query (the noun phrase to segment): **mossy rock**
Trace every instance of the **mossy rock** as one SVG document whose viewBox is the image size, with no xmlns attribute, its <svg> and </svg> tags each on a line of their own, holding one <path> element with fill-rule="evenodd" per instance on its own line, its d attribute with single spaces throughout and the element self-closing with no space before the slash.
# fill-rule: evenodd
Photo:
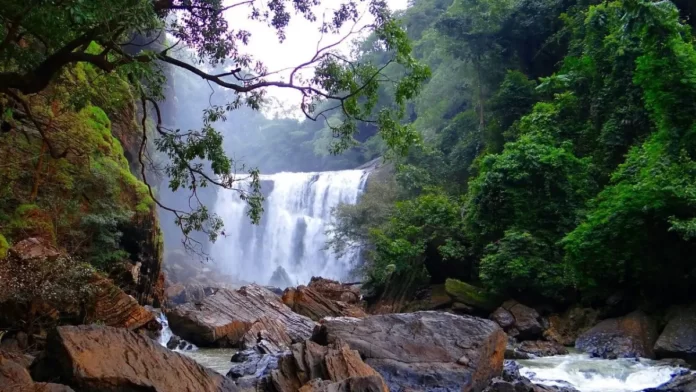
<svg viewBox="0 0 696 392">
<path fill-rule="evenodd" d="M 465 304 L 477 309 L 484 310 L 490 312 L 494 311 L 503 302 L 502 298 L 483 289 L 455 279 L 447 279 L 445 285 L 445 292 L 457 302 Z"/>
<path fill-rule="evenodd" d="M 1 234 L 0 235 L 0 259 L 4 259 L 7 255 L 10 247 L 8 242 L 6 238 Z"/>
</svg>

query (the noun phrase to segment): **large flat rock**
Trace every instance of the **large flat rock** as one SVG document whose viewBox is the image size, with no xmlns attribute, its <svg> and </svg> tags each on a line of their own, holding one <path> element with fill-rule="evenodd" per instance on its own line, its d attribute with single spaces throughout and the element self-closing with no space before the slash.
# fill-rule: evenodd
<svg viewBox="0 0 696 392">
<path fill-rule="evenodd" d="M 157 392 L 234 392 L 238 390 L 233 381 L 198 364 L 193 360 L 182 355 L 168 350 L 148 338 L 121 328 L 94 326 L 62 326 L 48 335 L 46 351 L 32 366 L 33 380 L 58 382 L 65 384 L 81 392 L 140 392 L 144 391 Z"/>
<path fill-rule="evenodd" d="M 187 303 L 178 306 L 167 312 L 170 327 L 175 334 L 188 341 L 200 346 L 217 347 L 239 347 L 245 336 L 256 321 L 264 317 L 278 321 L 284 326 L 286 334 L 295 342 L 303 341 L 311 336 L 315 323 L 307 317 L 295 313 L 281 301 L 277 295 L 259 285 L 249 285 L 237 290 L 221 289 L 199 302 Z"/>
<path fill-rule="evenodd" d="M 390 314 L 370 316 L 366 318 L 325 318 L 314 332 L 313 340 L 325 344 L 341 341 L 358 351 L 365 361 L 383 376 L 391 391 L 481 391 L 491 379 L 501 373 L 506 343 L 506 335 L 495 322 L 475 317 L 431 311 L 402 314 Z"/>
</svg>

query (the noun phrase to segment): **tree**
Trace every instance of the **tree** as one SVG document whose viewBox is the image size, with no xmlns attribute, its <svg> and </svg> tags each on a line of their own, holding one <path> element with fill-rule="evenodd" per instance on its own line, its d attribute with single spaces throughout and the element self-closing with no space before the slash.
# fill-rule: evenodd
<svg viewBox="0 0 696 392">
<path fill-rule="evenodd" d="M 325 120 L 337 139 L 331 150 L 338 153 L 352 145 L 357 121 L 373 123 L 379 127 L 382 138 L 391 149 L 403 151 L 413 139 L 413 130 L 401 124 L 406 101 L 414 96 L 428 75 L 428 70 L 413 58 L 406 34 L 392 17 L 383 0 L 369 0 L 367 8 L 375 22 L 365 28 L 375 31 L 377 47 L 389 54 L 386 64 L 379 66 L 343 56 L 335 47 L 360 32 L 356 27 L 361 14 L 358 2 L 351 0 L 339 5 L 330 19 L 322 22 L 320 28 L 323 35 L 340 35 L 327 45 L 317 44 L 316 54 L 292 70 L 287 81 L 276 78 L 277 71 L 271 71 L 243 51 L 249 40 L 250 32 L 232 28 L 224 18 L 224 13 L 248 11 L 251 19 L 270 25 L 282 41 L 293 11 L 308 21 L 317 21 L 312 7 L 319 4 L 319 0 L 272 0 L 265 4 L 252 0 L 229 4 L 219 0 L 120 0 L 105 2 L 97 0 L 29 3 L 14 0 L 5 3 L 0 11 L 0 93 L 17 103 L 24 115 L 32 118 L 52 157 L 59 159 L 71 152 L 55 150 L 44 131 L 46 118 L 35 117 L 27 103 L 27 96 L 43 92 L 60 73 L 78 64 L 87 64 L 105 75 L 114 74 L 127 81 L 136 99 L 140 101 L 142 140 L 138 159 L 142 167 L 141 176 L 148 186 L 150 195 L 162 208 L 173 213 L 188 242 L 191 231 L 203 231 L 214 241 L 223 223 L 196 198 L 197 189 L 211 185 L 237 190 L 250 205 L 249 216 L 256 223 L 262 210 L 257 170 L 250 170 L 251 191 L 238 186 L 234 162 L 226 157 L 221 146 L 223 136 L 212 126 L 216 121 L 224 120 L 227 112 L 245 105 L 257 109 L 263 104 L 266 87 L 294 89 L 301 93 L 300 109 L 312 120 Z M 211 106 L 203 115 L 203 126 L 197 130 L 170 129 L 164 125 L 159 107 L 164 79 L 163 64 L 188 71 L 208 82 L 232 91 L 235 98 L 223 105 Z M 147 118 L 151 111 L 153 116 L 157 150 L 167 156 L 170 162 L 165 169 L 171 190 L 186 189 L 192 192 L 194 208 L 190 211 L 174 209 L 162 204 L 156 197 L 147 179 L 145 167 L 148 155 Z M 396 108 L 375 110 L 376 96 L 383 69 L 393 63 L 399 64 L 406 72 L 395 84 Z M 177 58 L 172 50 L 179 45 L 186 45 L 193 53 L 193 61 Z M 172 45 L 153 46 L 164 33 L 171 34 L 177 41 Z M 339 122 L 328 123 L 327 113 L 339 111 Z M 303 79 L 302 69 L 314 67 L 315 76 Z M 342 27 L 350 24 L 354 26 L 348 34 L 341 35 Z M 150 36 L 150 43 L 135 39 Z M 205 70 L 204 64 L 210 68 L 223 70 L 211 72 Z M 138 50 L 139 45 L 150 49 Z"/>
</svg>

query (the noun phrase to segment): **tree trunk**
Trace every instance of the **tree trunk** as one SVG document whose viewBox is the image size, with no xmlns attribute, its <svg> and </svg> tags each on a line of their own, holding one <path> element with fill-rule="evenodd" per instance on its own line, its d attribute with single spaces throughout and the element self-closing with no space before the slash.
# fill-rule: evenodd
<svg viewBox="0 0 696 392">
<path fill-rule="evenodd" d="M 37 199 L 38 193 L 41 177 L 41 172 L 43 164 L 44 156 L 46 152 L 47 147 L 47 143 L 43 140 L 42 143 L 38 162 L 34 172 L 33 181 L 33 185 L 30 200 L 33 203 Z"/>
<path fill-rule="evenodd" d="M 485 126 L 484 105 L 483 89 L 482 85 L 481 66 L 481 59 L 477 58 L 475 61 L 475 65 L 477 74 L 478 84 L 479 111 L 479 130 L 482 132 Z"/>
</svg>

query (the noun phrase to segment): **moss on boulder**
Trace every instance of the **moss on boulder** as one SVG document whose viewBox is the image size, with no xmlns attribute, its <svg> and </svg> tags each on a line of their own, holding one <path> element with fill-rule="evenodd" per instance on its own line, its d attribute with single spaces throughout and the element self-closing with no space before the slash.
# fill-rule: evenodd
<svg viewBox="0 0 696 392">
<path fill-rule="evenodd" d="M 474 308 L 490 312 L 496 309 L 503 302 L 502 298 L 483 289 L 455 279 L 447 279 L 445 285 L 446 293 L 456 301 L 470 306 Z"/>
</svg>

